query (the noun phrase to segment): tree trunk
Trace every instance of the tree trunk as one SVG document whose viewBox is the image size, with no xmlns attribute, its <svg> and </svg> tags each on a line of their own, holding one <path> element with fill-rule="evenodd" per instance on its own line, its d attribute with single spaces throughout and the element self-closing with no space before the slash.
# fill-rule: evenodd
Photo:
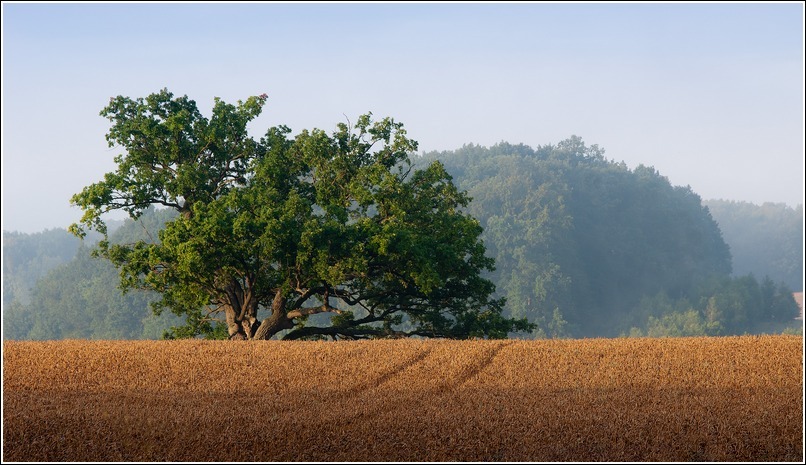
<svg viewBox="0 0 806 465">
<path fill-rule="evenodd" d="M 278 290 L 272 303 L 272 313 L 268 318 L 264 319 L 255 332 L 253 338 L 257 340 L 267 340 L 280 331 L 293 328 L 293 320 L 288 318 L 285 311 L 286 300 L 283 295 L 282 290 Z"/>
<path fill-rule="evenodd" d="M 226 305 L 224 311 L 225 311 L 226 321 L 228 331 L 229 339 L 241 340 L 246 339 L 245 335 L 241 331 L 241 326 L 237 323 L 236 310 L 230 305 Z"/>
<path fill-rule="evenodd" d="M 257 314 L 258 302 L 254 297 L 248 279 L 243 287 L 237 279 L 232 279 L 230 283 L 226 288 L 226 300 L 228 302 L 224 306 L 229 339 L 234 340 L 248 340 L 253 338 L 258 326 Z"/>
</svg>

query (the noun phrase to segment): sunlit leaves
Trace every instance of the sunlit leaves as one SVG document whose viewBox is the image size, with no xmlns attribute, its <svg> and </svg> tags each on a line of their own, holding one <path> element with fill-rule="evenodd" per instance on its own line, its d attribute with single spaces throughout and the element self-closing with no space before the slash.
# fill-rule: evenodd
<svg viewBox="0 0 806 465">
<path fill-rule="evenodd" d="M 505 337 L 509 331 L 531 328 L 525 320 L 516 321 L 500 317 L 503 301 L 490 298 L 495 286 L 480 275 L 493 269 L 493 260 L 486 257 L 479 222 L 464 212 L 470 199 L 456 188 L 440 162 L 415 171 L 408 156 L 417 150 L 417 143 L 408 138 L 402 124 L 390 118 L 373 120 L 371 113 L 359 116 L 354 125 L 341 123 L 331 135 L 320 129 L 303 130 L 294 137 L 286 126 L 271 127 L 259 142 L 246 133 L 247 124 L 259 115 L 267 97 L 263 94 L 232 106 L 216 98 L 211 119 L 204 118 L 188 97 L 175 98 L 166 90 L 141 99 L 113 98 L 102 114 L 113 123 L 107 139 L 127 152 L 116 158 L 118 169 L 72 198 L 85 211 L 82 226 L 103 231 L 102 213 L 121 208 L 134 217 L 155 203 L 182 213 L 162 230 L 159 244 L 101 245 L 101 253 L 120 267 L 123 288 L 143 287 L 158 291 L 163 298 L 154 305 L 187 315 L 190 329 L 174 332 L 178 335 L 193 335 L 216 330 L 208 324 L 225 312 L 230 336 L 252 337 L 259 307 L 271 312 L 273 324 L 260 338 L 302 323 L 309 313 L 354 311 L 354 318 L 339 316 L 327 330 L 305 323 L 304 332 L 292 332 L 285 337 L 369 337 L 410 335 L 456 337 Z M 75 234 L 83 234 L 80 226 L 73 227 Z"/>
</svg>

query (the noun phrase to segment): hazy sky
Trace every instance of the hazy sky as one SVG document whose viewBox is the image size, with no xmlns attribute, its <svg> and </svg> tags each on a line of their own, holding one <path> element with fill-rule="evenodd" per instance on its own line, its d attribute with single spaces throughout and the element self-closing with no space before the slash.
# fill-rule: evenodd
<svg viewBox="0 0 806 465">
<path fill-rule="evenodd" d="M 80 218 L 80 210 L 69 205 L 69 197 L 114 168 L 112 159 L 121 149 L 109 149 L 104 138 L 109 125 L 99 113 L 112 96 L 144 97 L 163 88 L 195 100 L 207 117 L 215 96 L 231 102 L 266 92 L 270 97 L 263 114 L 249 127 L 257 138 L 273 125 L 286 123 L 294 132 L 315 126 L 330 131 L 338 124 L 368 111 L 402 121 L 422 151 L 457 149 L 467 142 L 489 146 L 501 141 L 532 146 L 552 144 L 574 135 L 606 149 L 605 157 L 634 166 L 652 165 L 675 185 L 690 185 L 704 200 L 720 198 L 753 202 L 804 203 L 804 8 L 802 3 L 714 4 L 589 4 L 259 4 L 40 4 L 2 3 L 2 229 L 29 232 L 67 226 Z"/>
</svg>

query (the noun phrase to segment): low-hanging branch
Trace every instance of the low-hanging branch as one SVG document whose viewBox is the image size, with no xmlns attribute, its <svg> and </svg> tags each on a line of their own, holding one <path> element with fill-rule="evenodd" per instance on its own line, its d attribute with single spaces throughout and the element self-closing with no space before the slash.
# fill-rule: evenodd
<svg viewBox="0 0 806 465">
<path fill-rule="evenodd" d="M 120 207 L 135 218 L 153 205 L 175 208 L 180 214 L 166 224 L 157 243 L 110 247 L 106 236 L 99 252 L 121 269 L 121 287 L 142 285 L 161 294 L 154 308 L 166 308 L 189 317 L 181 337 L 224 333 L 200 315 L 210 305 L 224 314 L 226 337 L 232 340 L 261 340 L 281 334 L 288 339 L 328 337 L 343 338 L 426 336 L 455 337 L 506 337 L 508 332 L 533 328 L 529 322 L 502 317 L 503 302 L 492 297 L 495 287 L 481 276 L 493 268 L 493 261 L 485 256 L 479 223 L 465 212 L 470 199 L 453 185 L 450 176 L 438 161 L 416 170 L 409 157 L 419 146 L 393 118 L 373 119 L 371 114 L 361 115 L 355 125 L 340 124 L 332 134 L 316 129 L 291 136 L 289 127 L 271 127 L 259 141 L 250 136 L 246 126 L 261 114 L 268 97 L 264 94 L 230 105 L 216 98 L 211 119 L 204 117 L 193 101 L 164 90 L 142 99 L 115 97 L 101 113 L 112 123 L 106 140 L 125 151 L 114 159 L 119 169 L 71 198 L 84 212 L 81 223 L 70 230 L 80 235 L 85 227 L 107 233 L 101 214 Z M 305 316 L 334 313 L 329 327 L 305 326 Z M 406 331 L 396 327 L 408 315 Z M 367 314 L 356 317 L 345 305 Z M 270 312 L 258 320 L 258 310 Z"/>
</svg>

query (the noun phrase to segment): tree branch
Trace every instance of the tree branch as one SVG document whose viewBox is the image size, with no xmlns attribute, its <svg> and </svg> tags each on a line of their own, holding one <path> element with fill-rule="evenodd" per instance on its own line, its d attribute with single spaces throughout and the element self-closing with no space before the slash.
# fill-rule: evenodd
<svg viewBox="0 0 806 465">
<path fill-rule="evenodd" d="M 142 202 L 133 202 L 115 203 L 119 200 L 128 200 L 129 197 L 121 196 L 117 196 L 110 199 L 110 203 L 106 205 L 107 209 L 104 209 L 104 213 L 114 210 L 130 207 L 147 207 L 153 204 L 159 204 L 168 207 L 174 208 L 181 211 L 182 206 L 176 203 L 152 198 L 147 199 Z"/>
<path fill-rule="evenodd" d="M 300 297 L 297 298 L 293 305 L 293 308 L 300 308 L 304 302 L 317 293 L 323 292 L 327 289 L 324 287 L 318 287 L 314 288 L 310 288 L 304 291 L 297 287 L 296 291 L 300 293 Z"/>
<path fill-rule="evenodd" d="M 298 308 L 286 314 L 286 317 L 290 319 L 297 318 L 320 313 L 331 313 L 342 314 L 345 312 L 341 310 L 326 304 L 316 307 L 312 307 Z"/>
<path fill-rule="evenodd" d="M 325 327 L 302 327 L 294 330 L 283 337 L 283 340 L 294 340 L 314 336 L 329 336 L 334 338 L 339 337 L 354 339 L 364 338 L 373 336 L 378 337 L 397 337 L 398 333 L 401 337 L 404 333 L 392 332 L 379 328 Z"/>
</svg>

